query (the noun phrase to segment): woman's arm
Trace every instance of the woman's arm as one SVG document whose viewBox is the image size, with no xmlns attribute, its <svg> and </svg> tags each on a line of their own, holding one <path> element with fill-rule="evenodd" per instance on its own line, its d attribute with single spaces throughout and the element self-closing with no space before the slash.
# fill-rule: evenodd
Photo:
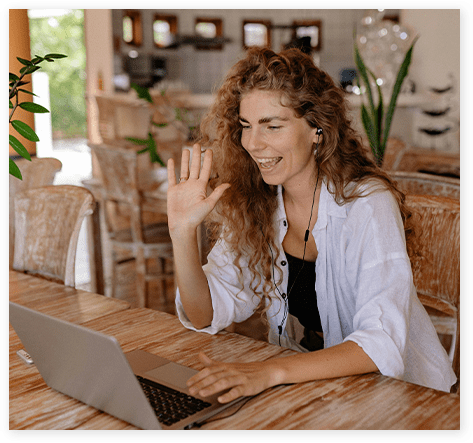
<svg viewBox="0 0 473 443">
<path fill-rule="evenodd" d="M 201 265 L 197 237 L 197 229 L 200 224 L 213 209 L 223 193 L 230 185 L 222 184 L 207 197 L 207 187 L 210 176 L 212 160 L 212 150 L 206 150 L 201 170 L 201 149 L 197 143 L 193 148 L 193 158 L 189 172 L 189 150 L 183 150 L 180 176 L 187 179 L 177 183 L 172 158 L 168 163 L 168 180 L 169 184 L 167 198 L 168 224 L 173 246 L 174 266 L 182 304 L 188 318 L 198 330 L 211 324 L 213 316 L 212 302 L 207 280 Z"/>
<path fill-rule="evenodd" d="M 191 394 L 205 397 L 226 390 L 230 390 L 218 398 L 221 403 L 227 403 L 241 396 L 248 396 L 255 395 L 270 387 L 282 384 L 287 384 L 359 374 L 378 371 L 377 367 L 364 351 L 355 342 L 347 341 L 338 345 L 314 352 L 297 354 L 292 356 L 272 359 L 262 362 L 240 363 L 223 363 L 212 360 L 203 353 L 200 354 L 200 360 L 207 367 L 187 381 Z"/>
</svg>

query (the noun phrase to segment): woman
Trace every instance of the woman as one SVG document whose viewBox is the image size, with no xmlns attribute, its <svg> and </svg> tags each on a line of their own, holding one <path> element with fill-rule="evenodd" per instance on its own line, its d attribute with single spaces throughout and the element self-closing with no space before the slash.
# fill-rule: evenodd
<svg viewBox="0 0 473 443">
<path fill-rule="evenodd" d="M 447 391 L 456 380 L 449 361 L 426 312 L 417 297 L 406 247 L 406 237 L 411 242 L 410 213 L 404 203 L 404 196 L 366 154 L 348 119 L 343 93 L 326 73 L 317 68 L 309 57 L 294 49 L 277 54 L 268 49 L 253 49 L 233 67 L 218 92 L 215 103 L 201 126 L 201 141 L 193 147 L 193 158 L 189 168 L 189 150 L 183 153 L 180 180 L 176 181 L 173 160 L 168 161 L 168 222 L 173 244 L 178 289 L 176 304 L 180 321 L 189 328 L 214 334 L 235 322 L 245 321 L 261 306 L 269 327 L 268 340 L 303 352 L 293 356 L 246 364 L 216 362 L 201 353 L 200 359 L 206 367 L 188 382 L 191 393 L 205 396 L 224 391 L 218 401 L 228 402 L 240 396 L 254 395 L 272 386 L 378 371 L 385 375 Z M 200 265 L 196 229 L 205 218 L 209 222 L 213 247 L 204 266 Z M 207 149 L 201 166 L 201 145 L 212 147 Z M 209 179 L 213 191 L 207 196 Z"/>
</svg>

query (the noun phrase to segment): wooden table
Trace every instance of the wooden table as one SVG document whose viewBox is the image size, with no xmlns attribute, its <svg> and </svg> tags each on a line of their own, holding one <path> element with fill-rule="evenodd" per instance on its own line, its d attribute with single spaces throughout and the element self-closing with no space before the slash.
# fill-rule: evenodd
<svg viewBox="0 0 473 443">
<path fill-rule="evenodd" d="M 275 387 L 250 400 L 234 416 L 227 417 L 238 405 L 220 414 L 223 418 L 203 425 L 201 429 L 418 429 L 460 429 L 460 400 L 458 396 L 422 387 L 373 373 L 364 375 Z M 165 357 L 171 360 L 199 370 L 202 366 L 198 359 L 198 353 L 201 349 L 212 358 L 229 361 L 248 361 L 263 360 L 273 357 L 291 355 L 293 351 L 226 331 L 213 335 L 186 330 L 175 316 L 143 308 L 122 311 L 99 317 L 83 323 L 87 327 L 115 336 L 125 352 L 139 348 Z M 10 363 L 10 428 L 21 429 L 135 429 L 131 425 L 49 389 L 33 367 L 29 368 L 17 362 L 14 366 Z M 10 343 L 10 361 L 15 357 Z"/>
<path fill-rule="evenodd" d="M 69 287 L 40 278 L 10 270 L 9 275 L 9 279 L 10 287 L 9 292 L 11 301 L 28 307 L 78 324 L 112 313 L 124 310 L 129 309 L 130 304 L 123 300 L 108 298 L 101 295 Z"/>
<path fill-rule="evenodd" d="M 104 318 L 108 315 L 129 309 L 129 304 L 125 301 L 107 298 L 101 295 L 79 290 L 18 272 L 9 271 L 10 289 L 10 300 L 22 305 L 77 324 L 100 318 Z M 35 411 L 40 417 L 41 426 L 44 430 L 58 418 L 54 414 L 47 419 L 41 412 L 43 405 L 48 404 L 49 399 L 51 409 L 59 411 L 67 416 L 67 404 L 71 405 L 70 413 L 75 415 L 76 411 L 86 407 L 48 388 L 34 366 L 27 366 L 15 353 L 23 347 L 18 337 L 10 324 L 9 329 L 10 418 L 10 428 L 21 429 L 27 428 L 32 429 L 37 427 L 37 419 L 31 417 L 30 412 Z M 61 412 L 61 405 L 64 400 L 66 405 L 65 409 Z"/>
</svg>

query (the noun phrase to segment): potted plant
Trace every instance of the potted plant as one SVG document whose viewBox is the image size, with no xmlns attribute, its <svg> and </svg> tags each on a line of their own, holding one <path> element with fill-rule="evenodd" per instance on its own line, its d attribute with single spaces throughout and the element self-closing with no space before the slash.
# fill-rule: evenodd
<svg viewBox="0 0 473 443">
<path fill-rule="evenodd" d="M 359 78 L 365 89 L 362 93 L 367 95 L 368 101 L 368 108 L 363 102 L 361 106 L 361 118 L 373 155 L 378 166 L 382 165 L 387 142 L 398 97 L 403 82 L 408 73 L 408 69 L 411 62 L 413 50 L 417 36 L 407 51 L 403 61 L 399 69 L 392 91 L 391 96 L 387 110 L 384 109 L 384 99 L 381 87 L 377 82 L 377 77 L 365 64 L 358 48 L 355 34 L 354 43 L 354 56 Z M 372 79 L 377 89 L 377 104 L 373 95 L 370 78 Z M 362 90 L 359 82 L 358 84 L 360 91 Z"/>
<path fill-rule="evenodd" d="M 31 60 L 27 60 L 19 57 L 16 59 L 24 66 L 20 69 L 19 76 L 13 73 L 9 72 L 9 106 L 10 110 L 9 119 L 9 123 L 15 130 L 18 133 L 26 139 L 35 142 L 39 141 L 39 138 L 35 132 L 29 125 L 22 121 L 13 119 L 15 111 L 20 108 L 33 113 L 47 113 L 49 110 L 38 104 L 27 101 L 20 101 L 20 93 L 36 95 L 22 87 L 31 81 L 26 81 L 25 77 L 40 69 L 40 64 L 45 61 L 50 62 L 54 62 L 55 60 L 67 57 L 65 54 L 48 54 L 43 57 L 37 56 Z M 31 161 L 31 156 L 24 146 L 15 136 L 10 134 L 9 137 L 9 145 L 22 157 Z M 22 180 L 21 172 L 15 163 L 10 157 L 9 162 L 9 173 L 18 179 Z"/>
</svg>

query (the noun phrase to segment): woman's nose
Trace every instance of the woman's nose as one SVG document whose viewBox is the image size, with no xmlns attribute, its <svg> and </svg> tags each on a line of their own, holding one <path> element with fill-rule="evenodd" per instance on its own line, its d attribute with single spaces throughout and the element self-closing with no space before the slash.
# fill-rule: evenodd
<svg viewBox="0 0 473 443">
<path fill-rule="evenodd" d="M 247 149 L 253 151 L 260 149 L 263 145 L 262 137 L 258 130 L 250 130 L 248 136 L 247 145 Z"/>
</svg>

